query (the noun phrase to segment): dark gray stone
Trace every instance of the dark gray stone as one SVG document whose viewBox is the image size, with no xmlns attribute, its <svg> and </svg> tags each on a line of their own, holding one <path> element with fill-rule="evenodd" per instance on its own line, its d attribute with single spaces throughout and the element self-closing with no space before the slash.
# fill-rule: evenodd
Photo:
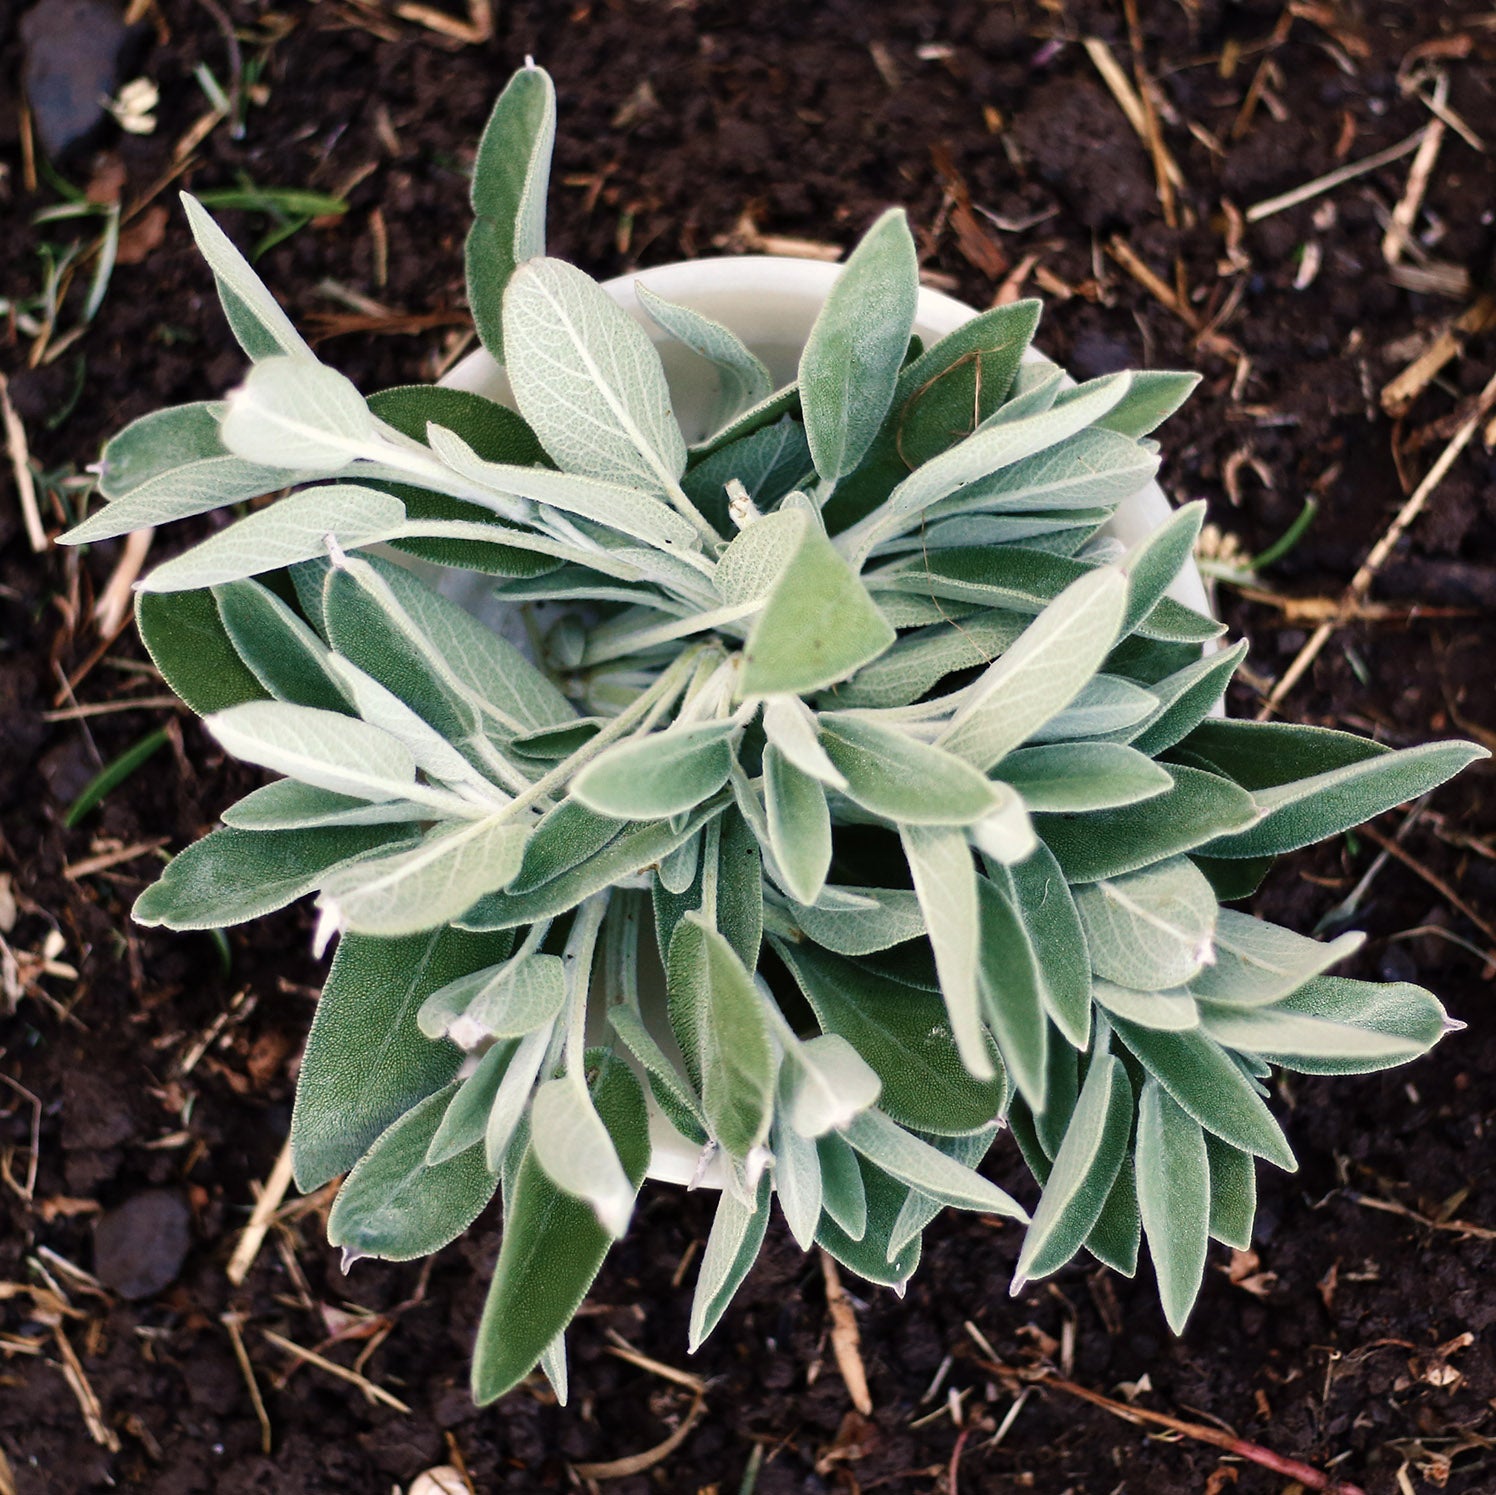
<svg viewBox="0 0 1496 1495">
<path fill-rule="evenodd" d="M 49 157 L 58 157 L 89 133 L 104 116 L 103 101 L 115 91 L 119 58 L 128 33 L 118 7 L 109 0 L 42 0 L 21 18 L 20 33 L 25 52 L 22 79 L 33 115 L 38 141 Z"/>
<path fill-rule="evenodd" d="M 176 1281 L 191 1245 L 191 1216 L 185 1197 L 177 1190 L 151 1190 L 138 1194 L 102 1216 L 96 1226 L 94 1240 L 94 1272 L 102 1283 L 128 1300 L 152 1297 Z"/>
</svg>

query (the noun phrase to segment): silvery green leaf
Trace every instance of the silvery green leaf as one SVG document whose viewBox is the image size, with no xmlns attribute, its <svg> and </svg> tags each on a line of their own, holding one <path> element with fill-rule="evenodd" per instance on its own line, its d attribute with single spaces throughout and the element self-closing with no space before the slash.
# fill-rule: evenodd
<svg viewBox="0 0 1496 1495">
<path fill-rule="evenodd" d="M 878 549 L 879 557 L 941 548 L 1018 543 L 1064 547 L 1063 553 L 1072 554 L 1086 544 L 1091 534 L 1107 521 L 1112 511 L 1106 508 L 1065 511 L 1006 514 L 972 513 L 930 522 L 919 531 L 884 542 Z"/>
<path fill-rule="evenodd" d="M 856 1154 L 844 1137 L 835 1132 L 828 1132 L 816 1139 L 817 1159 L 822 1182 L 823 1211 L 852 1241 L 862 1240 L 867 1228 L 867 1196 L 864 1178 Z"/>
<path fill-rule="evenodd" d="M 855 1149 L 892 1177 L 951 1207 L 1000 1215 L 1026 1222 L 1028 1214 L 1007 1193 L 935 1147 L 908 1132 L 877 1110 L 865 1110 L 840 1131 Z"/>
<path fill-rule="evenodd" d="M 1180 646 L 1197 645 L 1215 640 L 1225 633 L 1226 625 L 1205 614 L 1200 613 L 1166 595 L 1159 598 L 1136 626 L 1136 635 L 1142 639 Z"/>
<path fill-rule="evenodd" d="M 259 583 L 246 579 L 213 589 L 214 599 L 225 629 L 241 659 L 273 696 L 285 702 L 346 712 L 350 699 L 331 669 L 326 645 L 280 597 Z"/>
<path fill-rule="evenodd" d="M 1125 605 L 1127 586 L 1118 572 L 1105 568 L 1086 574 L 1059 595 L 976 683 L 937 742 L 982 770 L 989 769 L 1072 702 L 1101 665 L 1116 638 Z"/>
<path fill-rule="evenodd" d="M 1488 750 L 1466 741 L 1434 742 L 1381 755 L 1304 779 L 1251 789 L 1259 817 L 1252 827 L 1201 846 L 1206 855 L 1236 857 L 1272 855 L 1301 848 L 1356 826 L 1390 808 L 1416 798 L 1437 787 L 1472 762 L 1489 756 Z"/>
<path fill-rule="evenodd" d="M 541 1354 L 539 1365 L 552 1389 L 558 1405 L 562 1407 L 567 1406 L 569 1398 L 569 1382 L 564 1330 L 555 1337 Z"/>
<path fill-rule="evenodd" d="M 662 860 L 657 871 L 660 882 L 667 892 L 678 895 L 685 893 L 696 882 L 702 847 L 702 836 L 698 833 Z"/>
<path fill-rule="evenodd" d="M 819 1035 L 789 1048 L 780 1079 L 780 1109 L 792 1130 L 802 1137 L 815 1138 L 846 1126 L 853 1118 L 876 1103 L 882 1085 L 876 1073 L 844 1037 L 833 1033 Z"/>
<path fill-rule="evenodd" d="M 636 1188 L 625 1172 L 606 1126 L 601 1120 L 584 1085 L 570 1076 L 542 1083 L 533 1097 L 531 1119 L 531 1145 L 536 1159 L 554 1183 L 565 1192 L 588 1202 L 605 1230 L 616 1240 L 624 1235 L 632 1212 Z"/>
<path fill-rule="evenodd" d="M 518 1133 L 552 1038 L 553 1029 L 545 1027 L 528 1034 L 520 1040 L 497 1088 L 484 1128 L 484 1154 L 491 1169 L 498 1171 L 502 1168 Z"/>
<path fill-rule="evenodd" d="M 337 654 L 331 657 L 334 673 L 352 697 L 361 720 L 382 730 L 404 746 L 419 769 L 444 784 L 467 788 L 469 799 L 475 799 L 492 809 L 506 802 L 509 797 L 488 782 L 451 743 L 391 691 Z"/>
<path fill-rule="evenodd" d="M 1044 1107 L 1049 1029 L 1044 1000 L 1044 977 L 1039 952 L 1029 940 L 1020 912 L 999 887 L 984 877 L 977 881 L 980 895 L 980 983 L 981 1009 L 1015 1085 L 1034 1110 L 1041 1111 Z"/>
<path fill-rule="evenodd" d="M 1083 923 L 1095 973 L 1106 980 L 1145 993 L 1184 985 L 1214 960 L 1214 938 L 1218 908 L 1214 892 L 1206 878 L 1187 857 L 1175 857 L 1131 873 L 1078 886 L 1073 893 Z"/>
<path fill-rule="evenodd" d="M 331 473 L 342 469 L 357 457 L 369 455 L 375 444 L 375 422 L 363 398 L 349 379 L 327 366 L 303 357 L 275 356 L 254 364 L 244 382 L 228 395 L 219 438 L 230 452 L 244 460 L 266 466 Z"/>
<path fill-rule="evenodd" d="M 262 786 L 222 812 L 223 824 L 243 830 L 292 830 L 331 826 L 349 826 L 421 822 L 442 817 L 431 806 L 398 799 L 374 802 L 330 792 L 287 778 Z"/>
<path fill-rule="evenodd" d="M 692 1303 L 688 1335 L 688 1353 L 695 1353 L 714 1329 L 759 1254 L 768 1223 L 771 1180 L 766 1174 L 759 1182 L 752 1208 L 725 1190 L 719 1201 L 703 1255 Z"/>
<path fill-rule="evenodd" d="M 913 825 L 964 825 L 979 820 L 997 806 L 996 792 L 981 773 L 950 753 L 920 741 L 894 725 L 888 725 L 873 716 L 850 713 L 823 713 L 820 717 L 822 746 L 847 781 L 846 796 L 866 810 L 892 821 Z"/>
<path fill-rule="evenodd" d="M 373 565 L 401 608 L 443 663 L 443 669 L 477 701 L 488 701 L 532 731 L 576 722 L 576 710 L 553 682 L 515 645 L 493 631 L 457 604 L 433 590 L 404 568 L 375 560 Z"/>
<path fill-rule="evenodd" d="M 339 1190 L 328 1220 L 328 1242 L 366 1256 L 402 1262 L 431 1254 L 464 1232 L 491 1200 L 499 1179 L 487 1169 L 481 1152 L 472 1149 L 433 1167 L 426 1163 L 427 1150 L 457 1087 L 449 1087 L 420 1102 L 385 1131 L 356 1165 Z"/>
<path fill-rule="evenodd" d="M 796 510 L 780 510 L 758 517 L 741 530 L 718 559 L 713 580 L 718 595 L 728 605 L 760 601 L 768 597 L 782 573 L 794 558 L 806 536 L 809 521 L 804 513 Z"/>
<path fill-rule="evenodd" d="M 1102 737 L 1127 730 L 1145 719 L 1158 708 L 1157 698 L 1134 682 L 1113 674 L 1102 673 L 1094 675 L 1069 706 L 1032 734 L 1031 740 L 1037 743 L 1057 742 Z"/>
<path fill-rule="evenodd" d="M 420 1024 L 429 1037 L 453 1036 L 448 1016 L 465 1018 L 464 1031 L 472 1034 L 476 1029 L 494 1038 L 518 1038 L 548 1024 L 560 1014 L 566 998 L 565 968 L 560 956 L 531 953 L 472 974 L 433 994 L 421 1011 Z"/>
<path fill-rule="evenodd" d="M 1144 487 L 1156 475 L 1159 459 L 1125 438 L 1093 427 L 1077 432 L 1052 447 L 998 469 L 988 478 L 981 478 L 932 505 L 924 515 L 930 523 L 973 512 L 1016 516 L 1033 512 L 1109 510 Z"/>
<path fill-rule="evenodd" d="M 643 281 L 635 281 L 636 299 L 657 325 L 712 364 L 718 372 L 719 388 L 710 425 L 715 431 L 742 412 L 766 399 L 773 391 L 772 377 L 763 362 L 728 328 L 689 307 L 673 303 L 653 292 Z"/>
<path fill-rule="evenodd" d="M 1134 438 L 1146 436 L 1179 408 L 1201 381 L 1198 372 L 1134 371 L 1131 386 L 1126 397 L 1097 423 L 1101 428 Z"/>
<path fill-rule="evenodd" d="M 854 249 L 815 320 L 800 357 L 799 384 L 805 428 L 817 472 L 830 485 L 860 464 L 888 413 L 913 326 L 918 290 L 918 269 L 914 243 L 902 210 L 891 210 L 882 215 Z"/>
<path fill-rule="evenodd" d="M 866 1199 L 866 1224 L 855 1240 L 842 1229 L 828 1210 L 823 1216 L 816 1242 L 845 1268 L 871 1283 L 892 1287 L 901 1292 L 918 1266 L 923 1243 L 916 1236 L 900 1251 L 890 1251 L 892 1234 L 912 1194 L 909 1187 L 848 1150 L 861 1176 Z"/>
<path fill-rule="evenodd" d="M 1069 742 L 1023 748 L 1007 754 L 999 766 L 1001 780 L 1016 789 L 1032 812 L 1081 813 L 1124 806 L 1167 792 L 1174 784 L 1167 773 L 1141 752 L 1119 744 L 1092 742 Z"/>
<path fill-rule="evenodd" d="M 1312 1074 L 1350 1074 L 1370 1072 L 1406 1062 L 1428 1051 L 1450 1029 L 1442 1005 L 1424 989 L 1408 983 L 1371 983 L 1321 976 L 1308 981 L 1289 997 L 1271 1006 L 1244 1008 L 1202 1003 L 1201 1012 L 1204 1030 L 1227 1048 L 1247 1051 L 1286 1068 Z"/>
<path fill-rule="evenodd" d="M 524 825 L 490 819 L 454 827 L 437 827 L 412 849 L 347 868 L 324 879 L 319 904 L 339 927 L 388 937 L 416 932 L 453 920 L 487 892 L 504 887 L 519 868 L 528 831 Z"/>
<path fill-rule="evenodd" d="M 731 1157 L 741 1160 L 766 1140 L 772 1117 L 775 1063 L 763 1001 L 749 973 L 721 933 L 690 914 L 677 925 L 670 945 L 667 966 L 670 1020 L 688 1065 L 694 1068 L 711 1134 Z"/>
<path fill-rule="evenodd" d="M 725 800 L 702 805 L 683 818 L 642 822 L 612 822 L 618 832 L 600 850 L 525 892 L 489 895 L 461 916 L 461 927 L 481 930 L 517 927 L 566 912 L 592 894 L 616 885 L 651 867 L 723 810 Z"/>
<path fill-rule="evenodd" d="M 916 892 L 902 889 L 858 889 L 854 892 L 864 900 L 864 906 L 850 908 L 797 906 L 792 911 L 795 922 L 816 944 L 840 954 L 851 956 L 869 955 L 924 935 L 926 931 Z"/>
<path fill-rule="evenodd" d="M 1003 1111 L 1008 1088 L 1001 1073 L 982 1083 L 973 1081 L 957 1052 L 939 995 L 903 984 L 810 944 L 774 939 L 774 947 L 799 985 L 823 1030 L 845 1037 L 878 1075 L 882 1085 L 879 1108 L 902 1125 L 936 1135 L 961 1134 L 982 1127 Z M 992 1069 L 996 1051 L 988 1039 L 987 1054 Z"/>
<path fill-rule="evenodd" d="M 1168 520 L 1128 553 L 1124 565 L 1128 581 L 1127 612 L 1120 631 L 1125 636 L 1147 618 L 1192 554 L 1205 514 L 1205 502 L 1197 501 L 1181 508 Z"/>
<path fill-rule="evenodd" d="M 942 1203 L 915 1188 L 909 1193 L 890 1233 L 887 1252 L 889 1262 L 896 1259 L 910 1243 L 916 1240 L 941 1211 Z M 936 1144 L 941 1152 L 968 1169 L 975 1169 L 985 1156 L 1001 1127 L 997 1122 L 976 1132 L 958 1137 L 941 1138 Z"/>
<path fill-rule="evenodd" d="M 1237 645 L 1205 656 L 1149 687 L 1160 702 L 1158 709 L 1145 719 L 1136 733 L 1128 740 L 1141 752 L 1153 757 L 1173 746 L 1197 727 L 1218 704 L 1248 649 L 1248 640 L 1241 640 Z"/>
<path fill-rule="evenodd" d="M 98 469 L 98 492 L 106 499 L 117 500 L 162 475 L 227 453 L 218 434 L 224 407 L 222 401 L 201 401 L 156 410 L 132 421 L 105 443 Z"/>
<path fill-rule="evenodd" d="M 239 657 L 210 592 L 203 590 L 160 594 L 136 590 L 134 609 L 137 628 L 152 662 L 173 691 L 200 717 L 246 701 L 268 698 L 268 693 Z"/>
<path fill-rule="evenodd" d="M 1033 854 L 1039 843 L 1029 811 L 1020 797 L 1009 785 L 993 782 L 994 807 L 981 819 L 970 826 L 968 833 L 972 844 L 985 856 L 1005 866 L 1021 863 Z"/>
<path fill-rule="evenodd" d="M 1189 983 L 1195 995 L 1215 1005 L 1242 1008 L 1266 1007 L 1283 999 L 1360 948 L 1366 937 L 1350 931 L 1329 942 L 1314 940 L 1234 910 L 1219 909 L 1215 941 L 1216 961 L 1202 969 Z"/>
<path fill-rule="evenodd" d="M 677 923 L 688 913 L 707 906 L 710 897 L 715 897 L 714 923 L 748 971 L 757 968 L 762 932 L 763 910 L 763 865 L 756 836 L 739 811 L 728 808 L 719 821 L 707 826 L 700 836 L 702 843 L 701 863 L 694 881 L 684 894 L 674 895 L 658 883 L 653 892 L 656 932 L 662 958 L 667 955 Z"/>
<path fill-rule="evenodd" d="M 1209 1163 L 1204 1133 L 1198 1123 L 1180 1108 L 1155 1079 L 1145 1083 L 1139 1100 L 1136 1152 L 1136 1183 L 1138 1203 L 1156 1271 L 1164 1314 L 1175 1334 L 1182 1333 L 1201 1285 L 1206 1260 L 1211 1200 Z"/>
<path fill-rule="evenodd" d="M 1035 825 L 1071 883 L 1084 883 L 1121 875 L 1211 842 L 1218 834 L 1242 831 L 1257 821 L 1259 811 L 1251 796 L 1227 779 L 1198 769 L 1165 764 L 1174 784 L 1168 792 L 1127 806 L 1076 817 L 1047 814 L 1035 815 Z"/>
<path fill-rule="evenodd" d="M 976 603 L 946 601 L 930 596 L 921 597 L 884 590 L 879 590 L 875 598 L 879 608 L 891 625 L 898 629 L 915 628 L 939 624 L 948 626 L 965 618 L 981 613 L 983 609 Z"/>
<path fill-rule="evenodd" d="M 812 1247 L 823 1204 L 822 1178 L 816 1143 L 779 1120 L 770 1135 L 774 1155 L 773 1182 L 785 1220 L 797 1244 L 807 1253 Z"/>
<path fill-rule="evenodd" d="M 1084 930 L 1066 881 L 1048 848 L 1041 843 L 1032 856 L 1014 866 L 987 868 L 992 881 L 1002 889 L 1018 912 L 1040 977 L 1040 993 L 1046 1012 L 1072 1046 L 1082 1050 L 1089 1045 L 1091 1014 L 1091 968 Z"/>
<path fill-rule="evenodd" d="M 426 1161 L 428 1165 L 438 1165 L 482 1143 L 496 1093 L 518 1046 L 515 1041 L 496 1043 L 485 1053 L 472 1073 L 462 1080 L 427 1148 Z"/>
<path fill-rule="evenodd" d="M 850 680 L 836 688 L 835 701 L 838 706 L 882 708 L 905 706 L 919 699 L 946 676 L 960 670 L 987 665 L 1012 646 L 1030 621 L 1029 617 L 1000 610 L 984 610 L 967 617 L 950 620 L 943 619 L 903 636 L 882 656 L 861 668 Z"/>
<path fill-rule="evenodd" d="M 465 247 L 467 297 L 481 341 L 498 362 L 504 362 L 501 298 L 517 266 L 545 251 L 545 204 L 556 126 L 555 89 L 548 73 L 529 65 L 515 73 L 497 100 L 480 139 L 473 170 L 471 196 L 474 219 Z"/>
<path fill-rule="evenodd" d="M 620 819 L 664 819 L 690 810 L 715 793 L 728 780 L 732 759 L 732 738 L 736 729 L 730 720 L 693 724 L 618 742 L 593 759 L 571 782 L 570 794 L 588 809 Z"/>
<path fill-rule="evenodd" d="M 1092 1057 L 1087 1077 L 1025 1238 L 1010 1290 L 1015 1297 L 1030 1279 L 1056 1271 L 1079 1250 L 1099 1217 L 1120 1168 L 1131 1137 L 1134 1099 L 1123 1063 L 1113 1054 L 1099 1052 Z"/>
<path fill-rule="evenodd" d="M 1100 1262 L 1127 1277 L 1135 1277 L 1142 1234 L 1142 1222 L 1137 1200 L 1136 1170 L 1132 1156 L 1124 1156 L 1123 1162 L 1096 1223 L 1086 1238 L 1085 1249 Z"/>
<path fill-rule="evenodd" d="M 965 833 L 950 827 L 901 825 L 900 836 L 933 950 L 943 997 L 958 1051 L 968 1071 L 979 1080 L 991 1080 L 995 1074 L 982 1021 L 978 975 L 980 946 L 978 879 Z"/>
<path fill-rule="evenodd" d="M 526 894 L 592 859 L 620 834 L 622 828 L 617 821 L 601 816 L 568 797 L 547 813 L 532 833 L 520 871 L 510 885 L 511 893 Z"/>
<path fill-rule="evenodd" d="M 497 494 L 548 505 L 613 529 L 651 546 L 663 549 L 695 547 L 698 536 L 693 526 L 651 492 L 620 482 L 598 480 L 595 476 L 484 461 L 455 433 L 433 424 L 426 431 L 433 451 L 455 473 Z"/>
<path fill-rule="evenodd" d="M 277 701 L 244 703 L 208 718 L 205 724 L 226 750 L 239 758 L 331 792 L 369 800 L 409 799 L 431 792 L 416 784 L 414 762 L 407 750 L 389 734 L 346 715 Z"/>
<path fill-rule="evenodd" d="M 234 245 L 197 200 L 185 192 L 180 194 L 197 246 L 213 272 L 222 306 L 238 343 L 253 360 L 284 354 L 312 361 L 315 357 L 288 317 Z"/>
<path fill-rule="evenodd" d="M 269 572 L 327 554 L 329 539 L 347 551 L 388 539 L 404 524 L 405 506 L 391 495 L 365 487 L 337 484 L 300 491 L 239 521 L 151 571 L 139 585 L 146 592 L 170 592 L 209 587 Z"/>
<path fill-rule="evenodd" d="M 900 558 L 864 576 L 865 583 L 878 596 L 888 591 L 905 592 L 943 603 L 956 602 L 1037 615 L 1069 585 L 1099 568 L 1094 565 L 1024 546 L 960 547 Z"/>
<path fill-rule="evenodd" d="M 864 586 L 832 544 L 814 524 L 807 524 L 797 551 L 782 570 L 752 628 L 743 652 L 744 664 L 740 686 L 742 695 L 804 694 L 833 685 L 878 656 L 894 642 L 895 634 Z"/>
<path fill-rule="evenodd" d="M 320 997 L 300 1069 L 291 1130 L 292 1157 L 298 1187 L 309 1193 L 352 1167 L 382 1132 L 413 1106 L 454 1079 L 462 1057 L 451 1045 L 429 1043 L 417 1028 L 416 1014 L 427 994 L 467 971 L 502 957 L 512 940 L 508 934 L 477 936 L 446 929 L 392 942 L 350 935 L 340 941 Z"/>
<path fill-rule="evenodd" d="M 615 1004 L 608 1009 L 608 1020 L 621 1041 L 646 1072 L 652 1088 L 658 1094 L 661 1087 L 666 1091 L 675 1108 L 694 1119 L 705 1141 L 706 1119 L 699 1100 L 679 1073 L 676 1065 L 666 1054 L 637 1011 L 625 1004 Z"/>
<path fill-rule="evenodd" d="M 215 928 L 241 923 L 279 909 L 317 888 L 329 871 L 373 855 L 392 845 L 408 845 L 412 838 L 409 828 L 397 824 L 276 831 L 219 830 L 186 848 L 169 862 L 160 879 L 138 897 L 131 914 L 136 923 L 180 930 Z"/>
<path fill-rule="evenodd" d="M 1200 1008 L 1186 988 L 1152 990 L 1120 985 L 1098 977 L 1092 987 L 1093 1000 L 1112 1017 L 1125 1019 L 1145 1028 L 1167 1032 L 1185 1032 L 1201 1026 Z"/>
<path fill-rule="evenodd" d="M 880 541 L 902 531 L 940 500 L 946 499 L 995 472 L 1052 447 L 1093 424 L 1117 404 L 1126 393 L 1131 375 L 1124 372 L 1098 380 L 1065 404 L 1027 418 L 987 424 L 940 456 L 930 459 L 903 480 L 881 507 L 838 537 L 844 553 L 858 566 Z"/>
<path fill-rule="evenodd" d="M 768 830 L 774 855 L 788 892 L 801 904 L 814 904 L 823 887 L 830 867 L 832 851 L 831 821 L 825 791 L 817 780 L 800 771 L 770 743 L 764 752 L 764 779 Z"/>
<path fill-rule="evenodd" d="M 1281 1129 L 1250 1080 L 1220 1045 L 1201 1029 L 1173 1032 L 1143 1027 L 1116 1016 L 1112 1027 L 1125 1045 L 1181 1106 L 1208 1131 L 1237 1148 L 1265 1158 L 1291 1173 L 1298 1166 Z"/>
<path fill-rule="evenodd" d="M 1256 1190 L 1255 1161 L 1251 1155 L 1233 1147 L 1208 1132 L 1205 1136 L 1209 1168 L 1210 1193 L 1209 1234 L 1213 1238 L 1242 1251 L 1250 1249 L 1256 1210 Z"/>
<path fill-rule="evenodd" d="M 588 1204 L 557 1189 L 536 1158 L 528 1147 L 505 1191 L 505 1226 L 498 1260 L 477 1337 L 473 1370 L 473 1396 L 479 1404 L 490 1403 L 525 1377 L 579 1308 L 612 1242 Z M 636 1189 L 644 1176 L 650 1156 L 647 1113 L 640 1085 L 623 1062 L 606 1056 L 593 1090 L 593 1101 L 631 1184 Z"/>
<path fill-rule="evenodd" d="M 1050 409 L 1070 382 L 1064 372 L 1049 359 L 1041 355 L 1031 360 L 1025 360 L 1016 372 L 1008 397 L 991 419 L 995 423 L 1024 419 Z"/>
<path fill-rule="evenodd" d="M 504 293 L 503 330 L 507 369 L 518 407 L 552 457 L 567 471 L 664 496 L 676 492 L 686 459 L 685 444 L 672 412 L 670 397 L 659 357 L 644 330 L 597 285 L 577 268 L 556 259 L 533 259 L 517 270 Z"/>
<path fill-rule="evenodd" d="M 775 695 L 765 701 L 762 720 L 765 735 L 782 756 L 802 772 L 837 790 L 844 789 L 846 781 L 829 759 L 819 741 L 819 725 L 816 716 L 794 695 Z"/>
</svg>

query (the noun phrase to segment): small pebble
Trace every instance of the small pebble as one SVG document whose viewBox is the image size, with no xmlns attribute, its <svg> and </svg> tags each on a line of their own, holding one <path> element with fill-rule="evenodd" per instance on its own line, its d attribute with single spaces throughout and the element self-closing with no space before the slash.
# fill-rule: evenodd
<svg viewBox="0 0 1496 1495">
<path fill-rule="evenodd" d="M 102 1216 L 96 1226 L 94 1240 L 94 1272 L 104 1285 L 130 1301 L 157 1295 L 177 1279 L 191 1245 L 191 1216 L 185 1197 L 177 1190 L 150 1190 L 138 1194 Z"/>
<path fill-rule="evenodd" d="M 39 140 L 48 157 L 56 158 L 89 133 L 104 117 L 103 101 L 115 91 L 119 55 L 128 34 L 118 6 L 106 0 L 41 0 L 20 21 L 20 34 L 25 50 L 23 81 Z"/>
</svg>

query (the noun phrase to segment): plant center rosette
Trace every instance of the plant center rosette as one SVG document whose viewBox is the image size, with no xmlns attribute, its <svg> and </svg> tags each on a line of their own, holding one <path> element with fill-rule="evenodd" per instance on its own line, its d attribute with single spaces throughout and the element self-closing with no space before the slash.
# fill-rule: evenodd
<svg viewBox="0 0 1496 1495">
<path fill-rule="evenodd" d="M 160 672 L 229 753 L 282 775 L 222 812 L 223 827 L 177 855 L 134 909 L 138 921 L 183 930 L 234 925 L 315 893 L 321 942 L 338 941 L 302 1065 L 291 1143 L 300 1188 L 344 1175 L 329 1232 L 350 1254 L 409 1260 L 445 1246 L 501 1192 L 504 1235 L 474 1355 L 474 1394 L 490 1401 L 540 1365 L 565 1395 L 564 1333 L 651 1170 L 721 1188 L 690 1317 L 693 1348 L 713 1329 L 756 1256 L 776 1197 L 790 1232 L 872 1282 L 901 1285 L 917 1267 L 922 1232 L 944 1205 L 1009 1217 L 1025 1229 L 1014 1289 L 1085 1252 L 1130 1274 L 1146 1235 L 1170 1324 L 1182 1326 L 1199 1287 L 1210 1237 L 1245 1248 L 1255 1212 L 1255 1159 L 1295 1167 L 1267 1100 L 1271 1068 L 1346 1074 L 1414 1059 L 1450 1026 L 1429 992 L 1325 975 L 1360 937 L 1323 944 L 1236 911 L 1277 857 L 1423 794 L 1483 752 L 1459 741 L 1395 750 L 1343 733 L 1215 715 L 1246 647 L 1170 591 L 1189 566 L 1202 506 L 1185 507 L 1129 548 L 1108 527 L 1159 468 L 1152 432 L 1191 391 L 1194 375 L 1147 372 L 1074 383 L 1029 350 L 1038 303 L 993 308 L 927 344 L 916 333 L 918 264 L 903 214 L 882 216 L 834 279 L 784 386 L 731 327 L 637 285 L 637 299 L 710 395 L 701 440 L 687 442 L 656 345 L 601 286 L 543 250 L 555 96 L 544 72 L 526 67 L 500 97 L 477 154 L 466 274 L 479 338 L 506 376 L 515 409 L 463 388 L 406 386 L 365 397 L 313 353 L 225 235 L 190 198 L 186 208 L 251 371 L 230 397 L 147 415 L 106 447 L 99 488 L 109 502 L 65 538 L 90 542 L 289 490 L 157 568 L 141 586 L 137 621 Z M 985 1179 L 978 1165 L 1006 1126 L 1035 1177 L 1028 1208 Z M 430 584 L 457 570 L 477 578 L 505 620 L 499 631 Z"/>
</svg>

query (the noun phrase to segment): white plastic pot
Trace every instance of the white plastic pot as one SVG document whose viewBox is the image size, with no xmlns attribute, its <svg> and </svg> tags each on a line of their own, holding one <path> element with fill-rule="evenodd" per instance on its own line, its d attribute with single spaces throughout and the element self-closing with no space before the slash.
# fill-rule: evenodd
<svg viewBox="0 0 1496 1495">
<path fill-rule="evenodd" d="M 663 298 L 695 309 L 732 329 L 767 365 L 777 388 L 794 380 L 802 346 L 842 266 L 779 256 L 744 256 L 679 263 L 640 271 L 604 283 L 604 289 L 646 329 L 662 357 L 678 420 L 689 443 L 705 438 L 718 390 L 716 370 L 658 328 L 639 305 L 633 287 L 638 279 Z M 699 1148 L 675 1130 L 651 1101 L 652 1180 L 721 1188 L 722 1173 L 716 1161 L 698 1176 Z M 1105 530 L 1130 547 L 1168 519 L 1172 506 L 1159 485 L 1154 481 L 1121 504 Z M 480 349 L 463 358 L 440 382 L 447 386 L 466 390 L 513 407 L 512 393 L 505 373 L 488 352 Z M 938 291 L 921 287 L 913 330 L 929 346 L 977 315 L 976 310 Z M 514 622 L 484 607 L 492 580 L 469 573 L 449 573 L 441 579 L 442 590 L 508 633 Z M 1169 589 L 1179 602 L 1203 612 L 1210 611 L 1202 580 L 1192 562 Z M 1043 355 L 1030 348 L 1027 359 L 1043 361 Z"/>
</svg>

